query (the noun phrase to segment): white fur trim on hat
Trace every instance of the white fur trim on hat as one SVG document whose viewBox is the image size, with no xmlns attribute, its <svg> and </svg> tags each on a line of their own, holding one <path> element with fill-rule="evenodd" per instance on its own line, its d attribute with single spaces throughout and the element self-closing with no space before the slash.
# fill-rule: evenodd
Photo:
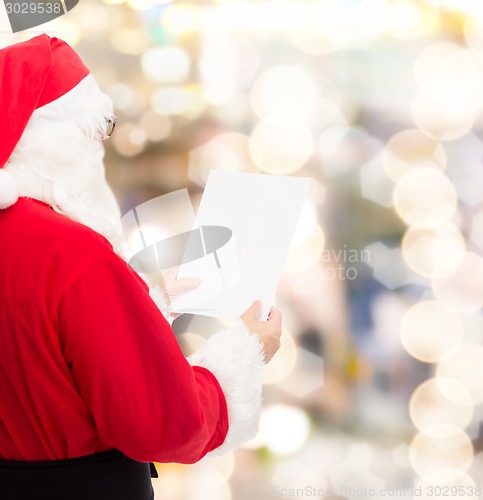
<svg viewBox="0 0 483 500">
<path fill-rule="evenodd" d="M 17 185 L 15 180 L 11 174 L 4 169 L 6 168 L 0 168 L 0 209 L 5 209 L 16 203 L 18 199 L 19 194 Z"/>
</svg>

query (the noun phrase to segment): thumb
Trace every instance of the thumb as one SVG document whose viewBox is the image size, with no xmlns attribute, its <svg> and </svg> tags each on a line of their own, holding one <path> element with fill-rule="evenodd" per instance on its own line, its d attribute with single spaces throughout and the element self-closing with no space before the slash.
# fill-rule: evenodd
<svg viewBox="0 0 483 500">
<path fill-rule="evenodd" d="M 246 311 L 243 315 L 247 317 L 254 320 L 259 321 L 260 316 L 262 312 L 263 306 L 261 301 L 260 300 L 256 300 Z"/>
<path fill-rule="evenodd" d="M 198 278 L 182 278 L 176 280 L 172 285 L 169 291 L 170 295 L 174 296 L 180 293 L 199 287 L 202 281 Z"/>
</svg>

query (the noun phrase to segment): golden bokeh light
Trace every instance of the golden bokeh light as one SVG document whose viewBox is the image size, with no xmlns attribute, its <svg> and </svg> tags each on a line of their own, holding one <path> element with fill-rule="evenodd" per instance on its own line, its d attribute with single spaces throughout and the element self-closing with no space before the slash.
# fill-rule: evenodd
<svg viewBox="0 0 483 500">
<path fill-rule="evenodd" d="M 297 360 L 297 347 L 294 338 L 287 331 L 283 330 L 281 341 L 281 346 L 277 354 L 264 368 L 264 376 L 263 383 L 264 385 L 276 383 L 288 377 L 294 368 Z"/>
<path fill-rule="evenodd" d="M 437 301 L 422 301 L 409 308 L 403 318 L 400 327 L 401 341 L 406 351 L 418 360 L 429 363 L 434 363 L 446 358 L 463 340 L 463 324 L 458 315 Z"/>
<path fill-rule="evenodd" d="M 483 9 L 478 13 L 479 15 L 468 17 L 465 21 L 464 30 L 464 34 L 467 45 L 472 49 L 479 52 L 483 52 Z"/>
<path fill-rule="evenodd" d="M 455 43 L 445 41 L 428 45 L 419 53 L 415 60 L 413 67 L 413 72 L 415 80 L 419 88 L 423 90 L 438 92 L 440 83 L 437 81 L 436 74 L 439 66 L 446 56 L 454 52 L 462 49 L 463 48 Z"/>
<path fill-rule="evenodd" d="M 299 217 L 294 235 L 292 239 L 292 244 L 297 245 L 301 244 L 307 241 L 312 235 L 315 230 L 320 227 L 317 218 L 317 212 L 315 207 L 311 201 L 306 201 L 303 206 L 302 211 Z"/>
<path fill-rule="evenodd" d="M 134 116 L 141 112 L 146 106 L 144 94 L 143 95 L 131 86 L 120 82 L 115 82 L 107 88 L 107 93 L 113 101 L 114 107 L 119 110 L 130 116 Z"/>
<path fill-rule="evenodd" d="M 296 268 L 292 269 L 284 270 L 283 280 L 290 288 L 293 293 L 299 296 L 303 296 L 307 299 L 311 299 L 322 295 L 327 287 L 327 281 L 338 277 L 337 273 L 332 266 L 332 268 L 325 265 L 320 265 L 318 264 L 299 271 Z M 343 273 L 341 277 L 344 277 Z"/>
<path fill-rule="evenodd" d="M 210 106 L 210 114 L 211 118 L 218 121 L 222 127 L 234 129 L 238 128 L 239 123 L 245 122 L 252 113 L 250 106 L 249 97 L 244 91 L 222 91 L 222 96 L 216 96 L 214 87 L 203 85 L 203 97 L 207 105 Z"/>
<path fill-rule="evenodd" d="M 417 129 L 408 129 L 395 134 L 387 143 L 383 152 L 382 160 L 385 171 L 392 180 L 397 182 L 404 174 L 413 169 L 431 165 L 435 168 L 445 169 L 446 165 L 446 154 L 442 145 L 435 139 L 430 137 Z"/>
<path fill-rule="evenodd" d="M 130 142 L 136 145 L 144 145 L 147 139 L 144 130 L 141 128 L 137 127 L 135 128 L 129 132 L 129 138 Z"/>
<path fill-rule="evenodd" d="M 412 113 L 414 121 L 418 127 L 424 132 L 442 141 L 448 141 L 457 139 L 469 132 L 475 123 L 476 113 L 474 99 L 470 96 L 461 94 L 453 99 L 448 99 L 444 100 L 433 95 L 420 93 L 414 100 L 412 108 Z"/>
<path fill-rule="evenodd" d="M 253 109 L 257 116 L 261 119 L 271 118 L 279 115 L 302 119 L 308 115 L 313 108 L 317 96 L 317 92 L 315 84 L 309 73 L 298 66 L 279 66 L 269 68 L 262 73 L 257 79 L 253 85 L 251 92 L 251 101 Z"/>
<path fill-rule="evenodd" d="M 417 493 L 413 497 L 414 499 L 433 500 L 444 500 L 450 497 L 472 496 L 476 494 L 476 486 L 475 482 L 471 476 L 465 472 L 456 469 L 442 468 L 437 468 L 424 475 L 417 482 L 414 489 Z"/>
<path fill-rule="evenodd" d="M 161 115 L 153 111 L 147 111 L 141 116 L 140 125 L 144 131 L 148 140 L 153 141 L 161 141 L 169 137 L 173 127 L 172 121 L 170 117 Z"/>
<path fill-rule="evenodd" d="M 149 39 L 144 33 L 137 29 L 122 27 L 111 31 L 110 36 L 110 40 L 111 44 L 118 52 L 130 55 L 136 55 L 138 56 L 144 53 L 149 47 Z"/>
<path fill-rule="evenodd" d="M 163 83 L 167 84 L 178 83 L 185 81 L 189 75 L 191 64 L 189 54 L 183 49 L 179 47 L 156 47 L 148 50 L 141 56 L 141 66 L 145 75 L 152 81 L 156 83 Z"/>
<path fill-rule="evenodd" d="M 475 6 L 477 7 L 479 2 L 474 2 L 474 0 L 423 0 L 424 3 L 437 7 L 441 9 L 452 11 L 463 12 L 461 13 L 467 12 L 468 14 L 475 10 Z"/>
<path fill-rule="evenodd" d="M 483 67 L 472 51 L 453 43 L 443 42 L 428 46 L 419 54 L 414 65 L 414 75 L 421 92 L 417 97 L 413 105 L 413 117 L 418 127 L 425 132 L 441 140 L 454 140 L 467 133 L 473 125 L 476 117 L 475 106 L 483 101 Z"/>
<path fill-rule="evenodd" d="M 143 130 L 138 126 L 132 123 L 125 123 L 116 128 L 116 133 L 112 136 L 112 141 L 119 154 L 123 156 L 132 157 L 141 153 L 145 149 L 146 136 Z"/>
<path fill-rule="evenodd" d="M 402 240 L 402 250 L 403 256 L 408 265 L 420 275 L 431 278 L 441 278 L 447 276 L 456 270 L 460 266 L 464 259 L 466 254 L 466 245 L 464 237 L 456 226 L 450 223 L 429 229 L 413 227 L 408 228 Z"/>
<path fill-rule="evenodd" d="M 103 4 L 96 2 L 88 2 L 84 3 L 80 3 L 76 7 L 75 12 L 77 16 L 77 27 L 79 28 L 82 40 L 91 40 L 94 42 L 102 39 L 105 33 L 112 30 L 116 30 L 120 27 L 121 17 L 117 13 L 111 14 L 111 9 L 106 8 Z M 68 20 L 69 22 L 74 20 L 69 17 Z"/>
<path fill-rule="evenodd" d="M 164 498 L 171 499 L 183 497 L 185 493 L 184 477 L 183 470 L 178 464 L 163 464 L 165 463 L 156 465 L 160 473 L 158 478 L 153 478 L 152 483 L 156 498 Z"/>
<path fill-rule="evenodd" d="M 303 4 L 303 22 L 290 32 L 291 42 L 304 52 L 315 55 L 327 54 L 343 48 L 349 44 L 353 36 L 355 25 L 355 17 L 351 6 L 347 0 L 341 0 L 334 2 L 331 0 L 321 0 Z"/>
<path fill-rule="evenodd" d="M 300 273 L 315 266 L 320 259 L 324 250 L 325 244 L 325 236 L 321 227 L 316 223 L 311 226 L 310 232 L 305 238 L 297 243 L 292 244 L 287 256 L 284 266 L 283 271 L 291 274 L 296 273 Z"/>
<path fill-rule="evenodd" d="M 465 387 L 459 382 L 453 379 L 443 378 L 432 378 L 419 385 L 412 394 L 409 404 L 409 410 L 411 419 L 415 426 L 423 433 L 431 432 L 435 429 L 434 425 L 449 424 L 448 430 L 463 429 L 471 422 L 474 411 L 471 396 Z M 455 403 L 454 399 L 456 396 L 462 404 Z M 447 396 L 448 392 L 453 395 L 452 400 Z M 429 434 L 431 437 L 438 438 L 437 434 L 433 435 Z"/>
<path fill-rule="evenodd" d="M 250 155 L 249 144 L 250 141 L 248 136 L 237 132 L 226 132 L 218 135 L 206 143 L 192 150 L 189 157 L 189 175 L 190 179 L 199 185 L 204 186 L 208 179 L 209 173 L 212 169 L 244 172 L 259 172 Z"/>
<path fill-rule="evenodd" d="M 459 50 L 451 51 L 440 63 L 436 74 L 439 84 L 436 88 L 442 97 L 455 100 L 459 99 L 463 95 L 468 95 L 473 98 L 474 103 L 481 104 L 483 96 L 482 92 L 483 78 L 483 67 L 480 60 L 476 58 L 473 51 L 466 48 L 460 48 Z"/>
<path fill-rule="evenodd" d="M 158 1 L 159 0 L 126 0 L 127 5 L 132 9 L 136 11 L 142 11 L 147 10 L 154 6 Z"/>
<path fill-rule="evenodd" d="M 473 399 L 467 387 L 457 380 L 452 378 L 444 377 L 435 377 L 434 380 L 438 387 L 440 394 L 448 401 L 459 407 L 464 407 L 469 406 L 474 407 Z"/>
<path fill-rule="evenodd" d="M 246 91 L 250 89 L 254 78 L 261 66 L 261 58 L 259 54 L 247 39 L 231 36 L 223 30 L 203 33 L 201 49 L 198 66 L 204 96 L 208 103 L 217 106 L 231 103 L 236 99 L 237 104 L 244 101 L 248 102 L 249 95 Z"/>
<path fill-rule="evenodd" d="M 457 207 L 457 196 L 454 186 L 445 174 L 433 168 L 422 167 L 417 169 L 411 170 L 402 176 L 399 180 L 394 191 L 394 205 L 399 215 L 407 224 L 421 228 L 434 228 L 446 223 L 453 215 Z"/>
<path fill-rule="evenodd" d="M 323 476 L 312 468 L 307 466 L 307 460 L 301 460 L 297 458 L 289 458 L 288 460 L 278 461 L 272 476 L 272 483 L 284 489 L 293 489 L 294 491 L 302 484 L 316 484 L 321 489 L 330 489 L 330 484 L 326 477 Z M 312 459 L 317 460 L 317 455 Z"/>
<path fill-rule="evenodd" d="M 208 103 L 217 106 L 229 103 L 240 89 L 244 90 L 251 85 L 252 80 L 260 65 L 260 58 L 248 41 L 233 38 L 223 31 L 203 33 L 201 52 L 198 65 L 204 97 Z"/>
<path fill-rule="evenodd" d="M 301 409 L 292 406 L 277 404 L 266 408 L 262 413 L 260 424 L 260 434 L 264 443 L 271 452 L 278 455 L 286 455 L 292 453 L 302 447 L 309 437 L 310 427 L 310 421 L 307 414 Z"/>
<path fill-rule="evenodd" d="M 470 312 L 475 311 L 483 306 L 483 258 L 472 252 L 466 252 L 464 258 L 458 268 L 450 274 L 444 277 L 432 279 L 432 288 L 435 295 L 438 299 L 448 307 L 459 312 Z"/>
<path fill-rule="evenodd" d="M 207 104 L 204 98 L 201 86 L 196 83 L 192 83 L 183 86 L 183 91 L 187 94 L 189 103 L 186 109 L 185 109 L 180 113 L 182 117 L 188 120 L 195 120 L 201 117 L 206 110 Z"/>
<path fill-rule="evenodd" d="M 235 456 L 233 452 L 229 452 L 221 456 L 216 457 L 212 457 L 209 461 L 210 466 L 216 469 L 226 481 L 232 476 L 235 469 Z"/>
<path fill-rule="evenodd" d="M 199 89 L 195 86 L 185 85 L 187 86 L 169 86 L 161 87 L 152 94 L 151 101 L 152 106 L 155 111 L 162 115 L 178 115 L 189 116 L 193 118 L 197 117 L 202 113 L 204 104 Z"/>
<path fill-rule="evenodd" d="M 469 468 L 473 460 L 474 452 L 472 444 L 470 439 L 466 433 L 456 427 L 446 424 L 433 425 L 431 429 L 426 429 L 424 433 L 420 432 L 413 439 L 410 445 L 409 454 L 410 463 L 417 474 L 424 476 L 438 469 L 453 469 L 465 471 Z"/>
<path fill-rule="evenodd" d="M 250 148 L 251 156 L 256 165 L 263 171 L 274 174 L 287 174 L 292 173 L 300 169 L 309 159 L 313 151 L 313 140 L 311 132 L 307 126 L 295 120 L 283 118 L 284 119 L 275 119 L 263 120 L 258 123 L 253 130 L 250 137 Z"/>
<path fill-rule="evenodd" d="M 215 500 L 232 500 L 233 496 L 232 488 L 229 481 L 219 469 L 209 464 L 210 460 L 203 462 L 198 466 L 195 466 L 190 473 L 186 474 L 183 481 L 185 485 L 186 493 L 181 498 L 188 500 L 203 500 L 207 498 Z M 164 496 L 159 498 L 169 500 L 181 497 L 166 497 Z"/>
<path fill-rule="evenodd" d="M 182 498 L 189 500 L 204 500 L 208 498 L 211 500 L 232 500 L 232 493 L 230 485 L 224 476 L 216 469 L 208 465 L 203 465 L 195 468 L 185 477 L 183 481 L 185 493 Z M 165 498 L 164 494 L 161 498 Z"/>
<path fill-rule="evenodd" d="M 386 25 L 386 14 L 382 1 L 379 5 L 371 0 L 362 0 L 359 7 L 360 7 L 357 13 L 357 26 L 358 38 L 361 38 L 361 45 L 370 42 L 385 33 Z"/>
<path fill-rule="evenodd" d="M 203 19 L 202 9 L 192 3 L 186 2 L 177 2 L 169 5 L 163 12 L 161 18 L 161 23 L 165 30 L 175 36 L 184 36 L 193 34 L 202 27 Z"/>
<path fill-rule="evenodd" d="M 79 25 L 63 16 L 56 20 L 56 35 L 73 47 L 76 47 L 79 43 L 81 39 L 81 31 Z"/>
<path fill-rule="evenodd" d="M 463 97 L 468 97 L 481 102 L 482 97 L 483 67 L 473 51 L 453 43 L 443 42 L 427 46 L 418 56 L 414 65 L 414 75 L 417 83 L 422 92 L 439 100 L 444 107 L 449 102 L 456 103 Z"/>
<path fill-rule="evenodd" d="M 478 404 L 483 402 L 483 385 L 481 382 L 483 379 L 483 346 L 476 344 L 464 343 L 452 352 L 450 356 L 444 359 L 438 364 L 436 372 L 438 377 L 452 378 L 460 383 L 467 389 L 474 404 Z M 454 400 L 455 398 L 444 389 L 446 396 Z"/>
<path fill-rule="evenodd" d="M 323 130 L 333 128 L 345 129 L 347 130 L 349 126 L 349 122 L 347 118 L 338 103 L 337 97 L 324 96 L 326 97 L 317 99 L 308 120 L 312 128 L 312 129 Z"/>
<path fill-rule="evenodd" d="M 423 4 L 419 1 L 413 0 L 396 0 L 385 4 L 385 19 L 386 31 L 396 38 L 407 40 L 419 38 L 425 35 L 434 29 L 437 25 L 439 18 L 439 11 L 428 5 Z"/>
<path fill-rule="evenodd" d="M 210 32 L 251 33 L 255 31 L 262 32 L 287 32 L 303 23 L 303 13 L 306 5 L 290 1 L 288 2 L 250 2 L 244 1 L 224 2 L 215 8 L 211 8 L 206 9 L 204 23 L 203 27 L 205 32 L 210 31 Z"/>
</svg>

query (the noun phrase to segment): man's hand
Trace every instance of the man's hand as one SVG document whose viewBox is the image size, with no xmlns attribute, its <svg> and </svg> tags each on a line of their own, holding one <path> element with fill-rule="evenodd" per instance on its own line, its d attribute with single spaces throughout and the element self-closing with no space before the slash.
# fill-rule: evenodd
<svg viewBox="0 0 483 500">
<path fill-rule="evenodd" d="M 201 280 L 198 278 L 182 278 L 178 279 L 177 276 L 179 268 L 177 267 L 164 272 L 163 271 L 162 278 L 158 285 L 162 292 L 169 307 L 173 298 L 180 293 L 196 288 L 201 285 Z"/>
<path fill-rule="evenodd" d="M 178 279 L 177 276 L 179 268 L 177 267 L 162 273 L 162 277 L 157 286 L 158 286 L 162 293 L 166 305 L 169 309 L 172 299 L 180 293 L 191 290 L 200 286 L 201 282 L 200 278 L 184 278 Z M 165 315 L 170 323 L 171 323 L 183 313 L 170 312 Z"/>
<path fill-rule="evenodd" d="M 280 339 L 282 331 L 282 317 L 280 311 L 273 307 L 270 310 L 268 319 L 265 321 L 258 320 L 262 311 L 262 303 L 257 300 L 242 314 L 241 319 L 247 326 L 250 332 L 258 335 L 259 339 L 263 346 L 264 350 L 264 360 L 265 364 L 271 360 L 280 347 Z"/>
</svg>

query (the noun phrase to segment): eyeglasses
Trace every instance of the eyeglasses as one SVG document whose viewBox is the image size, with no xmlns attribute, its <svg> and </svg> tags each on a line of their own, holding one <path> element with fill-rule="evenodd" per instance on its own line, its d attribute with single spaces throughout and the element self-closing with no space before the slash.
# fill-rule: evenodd
<svg viewBox="0 0 483 500">
<path fill-rule="evenodd" d="M 101 140 L 105 140 L 109 138 L 113 133 L 114 132 L 117 121 L 117 119 L 115 115 L 110 115 L 109 117 L 105 117 L 106 123 L 105 131 L 101 134 Z"/>
</svg>

